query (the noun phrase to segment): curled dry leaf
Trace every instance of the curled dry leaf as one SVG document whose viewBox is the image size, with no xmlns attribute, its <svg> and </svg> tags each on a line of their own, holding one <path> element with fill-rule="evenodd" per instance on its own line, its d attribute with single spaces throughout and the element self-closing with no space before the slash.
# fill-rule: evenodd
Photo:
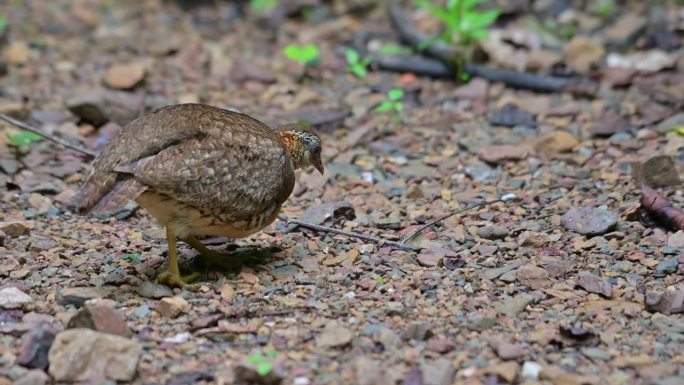
<svg viewBox="0 0 684 385">
<path fill-rule="evenodd" d="M 641 204 L 646 213 L 660 225 L 673 229 L 684 230 L 684 211 L 674 207 L 672 205 L 669 201 L 646 184 L 642 184 Z"/>
</svg>

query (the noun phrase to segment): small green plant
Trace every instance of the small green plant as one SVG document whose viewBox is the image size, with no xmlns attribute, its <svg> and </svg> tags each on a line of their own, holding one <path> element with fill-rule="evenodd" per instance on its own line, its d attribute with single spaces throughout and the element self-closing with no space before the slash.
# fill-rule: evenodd
<svg viewBox="0 0 684 385">
<path fill-rule="evenodd" d="M 319 55 L 319 50 L 317 46 L 313 44 L 305 44 L 301 45 L 295 44 L 289 44 L 283 48 L 283 52 L 286 57 L 291 60 L 298 62 L 303 65 L 307 65 L 317 60 Z"/>
<path fill-rule="evenodd" d="M 607 19 L 614 12 L 615 8 L 615 0 L 600 0 L 595 3 L 592 12 L 597 15 L 603 19 Z"/>
<path fill-rule="evenodd" d="M 7 134 L 7 137 L 10 143 L 17 146 L 25 146 L 37 141 L 41 140 L 42 138 L 41 136 L 32 132 L 26 131 L 22 131 L 15 134 Z"/>
<path fill-rule="evenodd" d="M 141 255 L 137 253 L 128 253 L 124 255 L 123 255 L 122 259 L 130 261 L 132 263 L 137 264 L 141 262 Z"/>
<path fill-rule="evenodd" d="M 399 115 L 403 109 L 403 105 L 402 100 L 404 96 L 404 91 L 400 88 L 391 88 L 387 93 L 386 100 L 385 100 L 375 108 L 375 111 L 380 112 L 390 112 L 394 114 L 397 119 Z"/>
<path fill-rule="evenodd" d="M 497 9 L 482 11 L 477 10 L 476 6 L 487 0 L 447 0 L 444 7 L 435 4 L 429 0 L 419 0 L 418 4 L 420 7 L 428 10 L 432 16 L 438 19 L 445 25 L 445 29 L 439 37 L 443 40 L 449 43 L 456 43 L 464 46 L 468 46 L 476 40 L 485 39 L 488 35 L 487 29 L 490 25 L 495 22 L 501 12 Z M 454 42 L 454 35 L 458 39 Z"/>
<path fill-rule="evenodd" d="M 257 373 L 261 376 L 266 376 L 272 371 L 273 367 L 273 360 L 276 356 L 277 352 L 272 349 L 267 351 L 265 355 L 261 352 L 252 354 L 248 356 L 247 361 L 255 365 Z"/>
<path fill-rule="evenodd" d="M 360 78 L 365 78 L 367 74 L 367 68 L 371 61 L 370 57 L 361 58 L 357 51 L 349 48 L 346 52 L 346 59 L 348 64 L 346 70 L 351 73 Z"/>
<path fill-rule="evenodd" d="M 275 9 L 278 4 L 278 0 L 250 0 L 250 10 L 260 13 L 267 12 Z"/>
<path fill-rule="evenodd" d="M 3 35 L 6 29 L 7 25 L 6 17 L 4 15 L 0 15 L 0 36 Z"/>
</svg>

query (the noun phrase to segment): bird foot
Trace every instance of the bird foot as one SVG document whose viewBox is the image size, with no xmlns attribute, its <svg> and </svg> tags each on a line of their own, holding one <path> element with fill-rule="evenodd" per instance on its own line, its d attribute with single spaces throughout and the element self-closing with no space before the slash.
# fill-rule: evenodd
<svg viewBox="0 0 684 385">
<path fill-rule="evenodd" d="M 174 273 L 167 270 L 160 274 L 157 278 L 157 283 L 161 283 L 166 285 L 172 288 L 177 287 L 182 289 L 191 290 L 195 289 L 198 286 L 195 284 L 190 283 L 199 278 L 202 274 L 195 272 L 185 276 L 181 276 L 180 274 Z"/>
</svg>

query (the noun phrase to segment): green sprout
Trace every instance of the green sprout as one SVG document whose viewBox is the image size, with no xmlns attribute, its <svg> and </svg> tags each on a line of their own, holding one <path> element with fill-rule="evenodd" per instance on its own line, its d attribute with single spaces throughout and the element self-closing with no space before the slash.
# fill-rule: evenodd
<svg viewBox="0 0 684 385">
<path fill-rule="evenodd" d="M 346 52 L 346 59 L 348 64 L 346 70 L 351 73 L 360 78 L 365 78 L 367 74 L 367 68 L 371 61 L 370 57 L 361 58 L 357 51 L 349 48 Z"/>
<path fill-rule="evenodd" d="M 380 112 L 392 112 L 398 118 L 399 114 L 403 109 L 403 105 L 402 100 L 404 96 L 404 91 L 400 88 L 392 88 L 387 92 L 387 96 L 385 100 L 379 105 L 375 108 L 375 111 Z"/>
<path fill-rule="evenodd" d="M 600 0 L 595 3 L 592 12 L 597 15 L 603 19 L 607 19 L 614 11 L 615 7 L 615 0 Z"/>
<path fill-rule="evenodd" d="M 294 44 L 288 44 L 283 50 L 284 55 L 289 59 L 298 62 L 304 66 L 317 60 L 319 55 L 319 50 L 317 46 L 313 44 L 306 44 L 302 45 Z"/>
<path fill-rule="evenodd" d="M 22 131 L 15 134 L 7 134 L 7 137 L 10 142 L 11 143 L 16 146 L 25 146 L 37 141 L 41 140 L 41 136 L 29 131 Z"/>
<path fill-rule="evenodd" d="M 278 0 L 250 0 L 250 6 L 251 10 L 260 13 L 267 12 L 275 9 L 278 4 Z"/>
<path fill-rule="evenodd" d="M 128 253 L 124 255 L 123 254 L 122 258 L 131 262 L 132 263 L 137 264 L 141 262 L 141 255 L 137 253 Z"/>
<path fill-rule="evenodd" d="M 487 0 L 447 0 L 444 7 L 439 6 L 428 0 L 419 0 L 418 4 L 420 7 L 428 10 L 432 16 L 438 19 L 446 26 L 439 38 L 449 43 L 456 43 L 464 46 L 468 46 L 477 40 L 483 39 L 488 36 L 487 30 L 490 25 L 495 22 L 500 14 L 500 10 L 491 10 L 481 11 L 474 9 L 480 4 Z M 454 41 L 454 36 L 457 36 L 458 40 Z"/>
<path fill-rule="evenodd" d="M 272 350 L 267 351 L 265 355 L 260 352 L 252 354 L 248 356 L 247 361 L 255 365 L 257 373 L 262 377 L 268 375 L 272 371 L 273 367 L 273 359 L 276 357 L 277 353 L 275 350 L 271 349 Z"/>
<path fill-rule="evenodd" d="M 7 21 L 5 16 L 4 15 L 0 15 L 0 35 L 3 35 L 7 27 Z"/>
</svg>

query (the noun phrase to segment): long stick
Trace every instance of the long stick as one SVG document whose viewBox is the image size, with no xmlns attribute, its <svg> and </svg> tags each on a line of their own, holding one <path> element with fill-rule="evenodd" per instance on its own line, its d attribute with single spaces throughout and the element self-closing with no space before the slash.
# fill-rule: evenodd
<svg viewBox="0 0 684 385">
<path fill-rule="evenodd" d="M 0 119 L 1 119 L 20 129 L 31 132 L 40 136 L 48 140 L 58 144 L 64 147 L 94 158 L 98 155 L 97 154 L 89 150 L 78 145 L 72 144 L 62 139 L 55 137 L 43 132 L 43 131 L 26 123 L 22 122 L 0 112 Z"/>
<path fill-rule="evenodd" d="M 277 218 L 288 224 L 292 223 L 304 227 L 320 231 L 327 232 L 364 240 L 380 244 L 384 244 L 408 251 L 420 251 L 422 248 L 409 245 L 402 243 L 357 233 L 344 231 L 330 227 L 313 224 L 295 219 L 291 219 L 281 215 Z"/>
</svg>

